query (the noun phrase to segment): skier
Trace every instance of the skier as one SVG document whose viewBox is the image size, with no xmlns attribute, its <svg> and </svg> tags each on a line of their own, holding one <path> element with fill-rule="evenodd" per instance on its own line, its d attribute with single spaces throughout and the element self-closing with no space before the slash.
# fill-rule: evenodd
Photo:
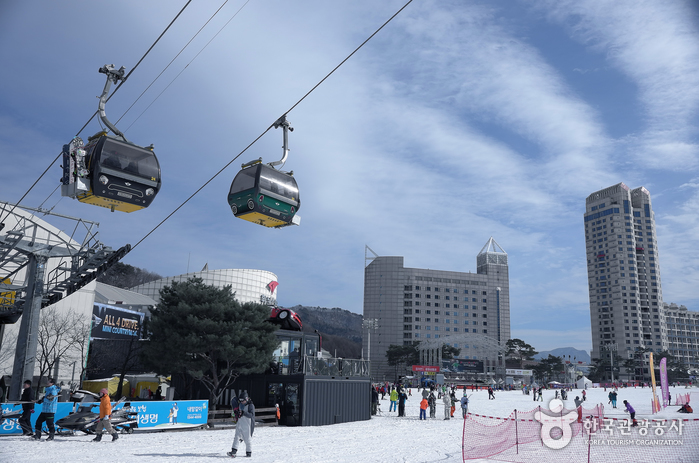
<svg viewBox="0 0 699 463">
<path fill-rule="evenodd" d="M 113 428 L 110 422 L 112 410 L 109 394 L 107 388 L 100 389 L 100 410 L 99 421 L 95 428 L 96 437 L 92 440 L 95 442 L 100 442 L 102 438 L 102 432 L 105 428 L 108 433 L 112 435 L 112 441 L 116 441 L 118 438 L 118 434 Z"/>
<path fill-rule="evenodd" d="M 399 386 L 398 401 L 399 399 L 398 408 L 398 416 L 401 417 L 405 416 L 405 403 L 407 399 L 407 395 L 404 387 L 403 386 Z"/>
<path fill-rule="evenodd" d="M 455 390 L 452 389 L 451 393 L 450 391 L 450 396 L 451 406 L 450 411 L 451 417 L 454 417 L 455 408 L 456 408 L 457 399 L 455 394 Z"/>
<path fill-rule="evenodd" d="M 488 399 L 490 400 L 494 400 L 495 398 L 493 388 L 489 386 L 488 388 L 488 392 L 489 396 Z"/>
<path fill-rule="evenodd" d="M 53 440 L 55 432 L 54 420 L 57 407 L 59 388 L 55 384 L 53 378 L 47 378 L 48 386 L 44 398 L 39 401 L 42 405 L 42 411 L 36 421 L 35 426 L 35 433 L 33 437 L 36 440 L 40 440 L 43 423 L 46 422 L 49 432 L 48 440 Z"/>
<path fill-rule="evenodd" d="M 611 403 L 613 407 L 613 408 L 617 408 L 617 395 L 618 395 L 616 391 L 611 391 L 610 394 Z"/>
<path fill-rule="evenodd" d="M 394 387 L 391 388 L 390 397 L 390 401 L 389 412 L 393 411 L 397 411 L 397 407 L 398 393 Z"/>
<path fill-rule="evenodd" d="M 434 392 L 435 391 L 430 391 L 428 398 L 428 401 L 430 409 L 430 418 L 436 418 L 436 398 Z"/>
<path fill-rule="evenodd" d="M 582 423 L 582 400 L 580 400 L 579 396 L 576 396 L 574 400 L 577 411 L 578 417 L 578 423 Z"/>
<path fill-rule="evenodd" d="M 427 399 L 423 398 L 420 403 L 420 411 L 419 420 L 426 420 L 426 410 L 428 406 L 428 402 Z"/>
<path fill-rule="evenodd" d="M 375 415 L 377 414 L 379 399 L 379 394 L 377 389 L 374 385 L 371 388 L 371 415 Z"/>
<path fill-rule="evenodd" d="M 32 436 L 33 434 L 31 428 L 31 414 L 34 410 L 34 396 L 30 380 L 26 380 L 23 384 L 23 390 L 21 396 L 21 401 L 23 402 L 22 407 L 23 411 L 21 416 L 18 421 L 23 431 L 23 436 Z"/>
<path fill-rule="evenodd" d="M 251 443 L 251 438 L 254 432 L 255 414 L 255 409 L 254 405 L 247 395 L 247 392 L 243 392 L 238 399 L 239 403 L 238 409 L 235 413 L 237 420 L 235 433 L 231 451 L 226 454 L 234 459 L 237 453 L 237 449 L 240 441 L 243 440 L 246 446 L 246 457 L 251 457 L 252 448 Z"/>
<path fill-rule="evenodd" d="M 463 418 L 465 419 L 468 413 L 468 398 L 466 394 L 466 390 L 464 388 L 464 393 L 461 399 L 460 400 L 462 411 Z"/>
<path fill-rule="evenodd" d="M 631 406 L 632 405 L 625 400 L 623 402 L 626 408 L 626 410 L 630 415 L 632 422 L 632 427 L 638 426 L 638 424 L 635 418 L 635 409 Z"/>
<path fill-rule="evenodd" d="M 443 396 L 444 410 L 444 420 L 448 420 L 450 419 L 451 399 L 449 395 L 445 392 L 444 391 L 442 398 Z"/>
</svg>

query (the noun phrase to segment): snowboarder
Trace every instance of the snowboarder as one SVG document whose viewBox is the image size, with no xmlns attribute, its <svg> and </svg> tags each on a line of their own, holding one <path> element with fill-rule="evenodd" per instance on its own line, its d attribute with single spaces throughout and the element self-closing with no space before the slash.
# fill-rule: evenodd
<svg viewBox="0 0 699 463">
<path fill-rule="evenodd" d="M 231 451 L 226 454 L 235 459 L 238 446 L 241 440 L 244 441 L 246 448 L 246 457 L 251 457 L 252 448 L 251 444 L 251 440 L 254 431 L 255 417 L 255 409 L 254 405 L 247 395 L 247 392 L 243 392 L 238 399 L 239 405 L 235 414 L 237 421 L 234 438 Z"/>
<path fill-rule="evenodd" d="M 35 433 L 33 437 L 36 440 L 40 440 L 42 427 L 45 421 L 47 425 L 49 432 L 48 440 L 53 440 L 55 432 L 54 420 L 57 407 L 59 388 L 55 384 L 53 378 L 48 378 L 48 387 L 46 388 L 45 395 L 38 403 L 42 404 L 42 411 L 37 419 L 35 423 Z"/>
<path fill-rule="evenodd" d="M 489 396 L 488 399 L 490 400 L 494 400 L 495 398 L 493 388 L 489 386 L 488 388 L 488 392 Z"/>
<path fill-rule="evenodd" d="M 615 391 L 611 391 L 610 394 L 611 403 L 613 407 L 613 408 L 617 408 L 617 392 Z"/>
</svg>

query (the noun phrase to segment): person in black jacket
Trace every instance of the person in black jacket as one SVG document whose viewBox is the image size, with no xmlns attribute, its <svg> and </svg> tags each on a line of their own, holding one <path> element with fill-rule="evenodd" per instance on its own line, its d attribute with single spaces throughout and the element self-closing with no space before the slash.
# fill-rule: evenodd
<svg viewBox="0 0 699 463">
<path fill-rule="evenodd" d="M 378 410 L 379 399 L 379 395 L 377 390 L 375 386 L 371 386 L 371 415 L 376 415 Z"/>
<path fill-rule="evenodd" d="M 22 404 L 23 413 L 18 421 L 21 428 L 22 428 L 24 437 L 33 435 L 31 424 L 31 414 L 34 410 L 34 394 L 30 380 L 26 380 L 23 384 L 23 389 L 20 400 L 25 403 Z"/>
<path fill-rule="evenodd" d="M 398 416 L 401 417 L 405 416 L 405 403 L 407 399 L 407 394 L 403 385 L 399 386 L 399 393 L 398 400 L 399 398 L 398 411 Z"/>
</svg>

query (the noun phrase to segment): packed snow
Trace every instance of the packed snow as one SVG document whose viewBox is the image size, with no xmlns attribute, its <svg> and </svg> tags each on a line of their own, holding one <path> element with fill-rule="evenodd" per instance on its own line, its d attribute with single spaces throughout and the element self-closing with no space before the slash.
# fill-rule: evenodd
<svg viewBox="0 0 699 463">
<path fill-rule="evenodd" d="M 462 445 L 463 423 L 458 405 L 453 419 L 444 420 L 442 400 L 437 401 L 436 419 L 418 420 L 420 395 L 414 387 L 406 405 L 406 416 L 399 418 L 396 412 L 388 412 L 390 403 L 388 397 L 380 402 L 380 413 L 367 421 L 317 427 L 256 427 L 252 442 L 252 460 L 262 463 L 336 463 L 379 462 L 383 463 L 438 462 L 453 463 L 462 462 Z M 71 436 L 57 435 L 53 442 L 37 442 L 28 437 L 10 436 L 0 438 L 0 462 L 24 463 L 46 460 L 69 463 L 95 461 L 125 462 L 146 461 L 155 463 L 196 462 L 231 458 L 225 455 L 231 448 L 234 430 L 197 430 L 173 432 L 137 432 L 130 435 L 122 434 L 120 439 L 113 443 L 108 435 L 99 443 L 92 442 L 93 436 L 78 434 Z M 696 415 L 678 414 L 679 406 L 671 406 L 655 415 L 651 414 L 651 390 L 647 388 L 628 388 L 619 390 L 617 410 L 608 405 L 607 393 L 601 388 L 590 388 L 587 393 L 586 409 L 598 403 L 605 404 L 605 417 L 620 418 L 629 417 L 623 411 L 623 400 L 628 400 L 636 410 L 638 419 L 693 419 Z M 540 405 L 545 407 L 554 396 L 554 390 L 545 390 L 543 402 L 534 402 L 531 395 L 525 395 L 520 391 L 496 391 L 496 400 L 489 400 L 486 391 L 471 392 L 469 412 L 482 415 L 508 417 L 514 409 L 526 412 Z M 569 393 L 565 408 L 574 409 L 573 399 L 582 392 L 575 389 Z M 676 394 L 690 393 L 693 389 L 671 388 L 673 400 Z M 699 403 L 699 393 L 694 392 L 691 403 Z M 238 458 L 244 458 L 245 450 L 241 443 Z M 470 460 L 479 463 L 497 461 L 490 459 Z M 553 458 L 557 450 L 550 450 Z M 463 394 L 459 390 L 457 399 Z"/>
</svg>

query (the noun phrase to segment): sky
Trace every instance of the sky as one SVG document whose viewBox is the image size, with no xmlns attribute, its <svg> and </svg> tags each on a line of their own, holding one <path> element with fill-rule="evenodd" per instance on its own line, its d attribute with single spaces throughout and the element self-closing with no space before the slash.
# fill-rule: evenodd
<svg viewBox="0 0 699 463">
<path fill-rule="evenodd" d="M 584 406 L 586 418 L 599 403 L 604 406 L 605 427 L 594 428 L 596 444 L 587 445 L 588 435 L 581 435 L 579 424 L 574 424 L 572 439 L 561 450 L 542 445 L 540 424 L 532 419 L 534 409 L 552 410 L 553 390 L 543 391 L 543 402 L 532 402 L 532 395 L 525 395 L 518 391 L 495 391 L 495 400 L 489 400 L 486 390 L 469 393 L 469 424 L 465 427 L 459 404 L 452 419 L 444 420 L 444 403 L 437 399 L 434 419 L 419 420 L 419 395 L 414 388 L 405 405 L 405 417 L 398 417 L 396 411 L 390 412 L 389 398 L 380 401 L 380 412 L 369 420 L 323 426 L 288 427 L 284 426 L 256 426 L 251 440 L 252 460 L 258 463 L 431 463 L 492 463 L 497 462 L 586 461 L 589 452 L 589 461 L 624 463 L 697 461 L 699 422 L 677 412 L 679 406 L 668 407 L 651 415 L 652 394 L 649 388 L 619 389 L 617 410 L 608 405 L 607 391 L 601 388 L 589 388 Z M 122 436 L 113 444 L 108 436 L 100 444 L 92 442 L 93 435 L 56 436 L 54 441 L 38 443 L 18 435 L 1 437 L 0 460 L 16 463 L 33 463 L 37 461 L 37 446 L 50 452 L 54 462 L 94 462 L 98 454 L 106 453 L 112 462 L 146 461 L 150 463 L 209 462 L 224 458 L 231 445 L 234 429 L 170 432 L 137 432 Z M 622 422 L 630 416 L 624 412 L 623 400 L 627 400 L 635 409 L 640 428 L 626 428 Z M 572 390 L 564 404 L 563 417 L 575 414 L 574 398 L 580 390 Z M 517 431 L 518 443 L 515 447 L 515 426 L 500 419 L 513 416 L 513 410 L 518 410 L 519 424 Z M 683 387 L 671 387 L 672 398 L 689 392 Z M 242 442 L 238 448 L 238 455 L 245 455 L 245 446 Z M 505 449 L 509 444 L 513 446 L 499 454 L 486 453 Z M 456 399 L 462 398 L 462 392 L 457 390 Z M 491 428 L 479 427 L 478 422 Z"/>
<path fill-rule="evenodd" d="M 512 336 L 532 344 L 538 351 L 568 346 L 590 351 L 591 339 L 583 225 L 585 198 L 592 192 L 621 182 L 650 190 L 655 213 L 664 300 L 699 310 L 699 9 L 692 1 L 441 1 L 415 0 L 319 86 L 302 98 L 403 5 L 404 1 L 305 2 L 233 1 L 192 2 L 106 105 L 107 116 L 132 141 L 145 147 L 153 142 L 162 170 L 163 186 L 150 208 L 125 215 L 59 196 L 60 162 L 52 162 L 95 111 L 106 79 L 97 70 L 106 63 L 132 70 L 186 1 L 2 1 L 0 7 L 0 154 L 4 161 L 0 199 L 15 203 L 37 182 L 20 204 L 99 223 L 99 239 L 108 246 L 137 245 L 122 262 L 168 277 L 208 269 L 240 268 L 268 270 L 279 276 L 278 304 L 335 307 L 362 314 L 366 246 L 381 256 L 404 256 L 405 267 L 476 272 L 476 256 L 491 236 L 509 255 Z M 271 230 L 233 217 L 226 200 L 231 181 L 243 163 L 261 157 L 266 163 L 282 158 L 282 130 L 265 131 L 285 112 L 293 128 L 285 170 L 292 170 L 300 188 L 300 226 Z M 46 221 L 69 232 L 76 223 L 47 215 Z M 85 139 L 101 129 L 96 118 L 79 135 Z M 265 134 L 234 162 L 235 157 L 261 135 Z"/>
</svg>

